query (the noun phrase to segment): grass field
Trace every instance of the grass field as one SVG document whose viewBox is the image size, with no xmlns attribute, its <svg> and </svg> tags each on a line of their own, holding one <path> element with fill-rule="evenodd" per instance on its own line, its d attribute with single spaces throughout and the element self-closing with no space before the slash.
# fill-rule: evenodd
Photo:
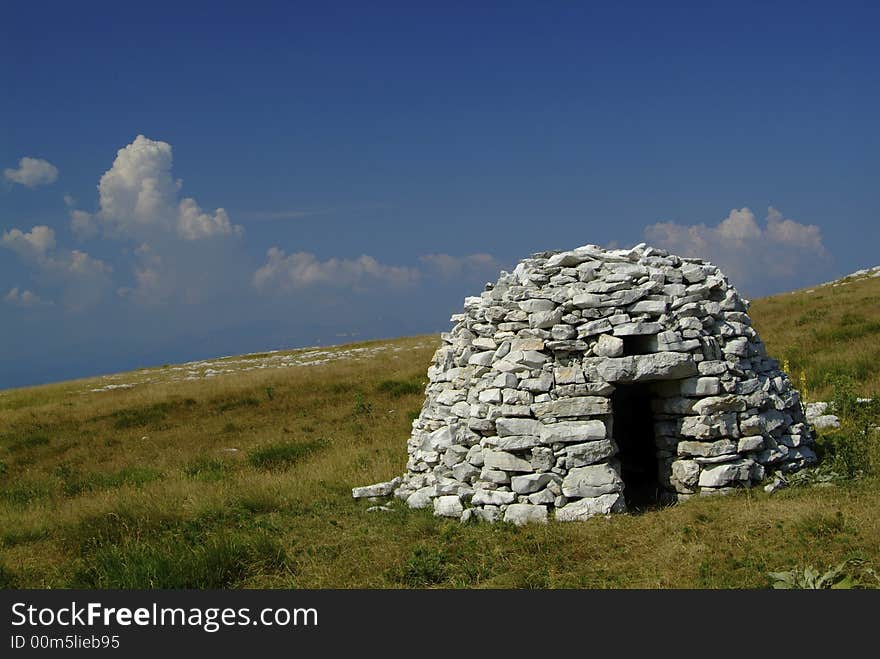
<svg viewBox="0 0 880 659">
<path fill-rule="evenodd" d="M 829 462 L 856 465 L 844 476 L 823 487 L 792 487 L 767 496 L 760 488 L 725 498 L 705 498 L 639 515 L 620 515 L 578 523 L 525 526 L 462 524 L 395 504 L 391 512 L 367 512 L 368 503 L 351 500 L 351 487 L 388 479 L 403 472 L 410 424 L 421 408 L 426 368 L 439 339 L 431 335 L 322 350 L 258 355 L 215 361 L 210 377 L 204 367 L 170 367 L 0 392 L 0 587 L 195 588 L 437 587 L 760 588 L 772 585 L 767 573 L 815 566 L 821 571 L 848 560 L 846 570 L 867 585 L 880 585 L 869 572 L 880 567 L 880 496 L 876 435 L 861 438 L 856 422 L 821 440 Z M 754 322 L 772 355 L 789 361 L 794 381 L 805 378 L 807 400 L 828 399 L 843 376 L 860 396 L 880 396 L 880 280 L 874 279 L 756 300 L 752 307 Z"/>
</svg>

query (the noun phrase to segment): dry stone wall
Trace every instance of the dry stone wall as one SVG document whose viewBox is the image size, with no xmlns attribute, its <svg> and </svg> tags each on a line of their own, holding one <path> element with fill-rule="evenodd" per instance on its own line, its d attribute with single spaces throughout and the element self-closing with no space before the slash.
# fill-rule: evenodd
<svg viewBox="0 0 880 659">
<path fill-rule="evenodd" d="M 597 514 L 626 511 L 628 490 L 625 442 L 650 442 L 658 500 L 674 500 L 752 486 L 776 471 L 790 472 L 817 461 L 798 392 L 766 351 L 749 318 L 748 306 L 715 265 L 698 259 L 681 258 L 642 244 L 630 250 L 605 250 L 590 244 L 568 252 L 532 254 L 477 297 L 468 297 L 432 360 L 424 404 L 407 443 L 407 473 L 392 481 L 352 490 L 355 497 L 397 496 L 415 508 L 432 506 L 436 515 L 518 523 L 584 519 Z M 635 386 L 651 407 L 633 406 L 615 397 Z M 642 437 L 622 437 L 615 424 L 630 434 L 639 413 L 649 420 Z"/>
</svg>

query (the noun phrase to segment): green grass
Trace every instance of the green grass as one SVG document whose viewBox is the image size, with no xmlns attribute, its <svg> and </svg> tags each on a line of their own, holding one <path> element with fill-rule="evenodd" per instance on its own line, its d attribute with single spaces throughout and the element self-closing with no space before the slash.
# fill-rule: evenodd
<svg viewBox="0 0 880 659">
<path fill-rule="evenodd" d="M 854 280 L 844 286 L 815 288 L 812 293 L 797 291 L 754 301 L 750 311 L 754 323 L 772 356 L 789 362 L 792 379 L 799 386 L 806 381 L 806 400 L 827 400 L 831 395 L 835 380 L 847 377 L 856 382 L 864 396 L 880 393 L 880 324 L 880 279 Z"/>
<path fill-rule="evenodd" d="M 82 472 L 63 463 L 56 470 L 56 474 L 62 481 L 64 494 L 68 496 L 75 496 L 84 492 L 95 490 L 119 488 L 125 485 L 140 486 L 162 478 L 162 474 L 159 470 L 145 466 L 127 466 L 115 471 L 105 472 Z"/>
<path fill-rule="evenodd" d="M 181 537 L 173 533 L 167 533 L 155 538 L 131 540 L 120 543 L 97 544 L 86 549 L 71 585 L 82 588 L 140 589 L 145 588 L 178 589 L 212 589 L 229 588 L 244 585 L 248 576 L 256 572 L 268 570 L 288 571 L 285 550 L 277 540 L 265 532 L 247 534 L 221 532 L 216 535 Z"/>
<path fill-rule="evenodd" d="M 7 449 L 11 452 L 16 452 L 25 450 L 31 448 L 48 445 L 50 441 L 49 437 L 42 433 L 36 432 L 17 436 L 11 435 L 4 438 Z"/>
<path fill-rule="evenodd" d="M 253 397 L 242 397 L 244 398 L 235 399 L 224 402 L 218 405 L 216 409 L 220 412 L 225 412 L 241 408 L 252 407 L 256 407 L 260 405 L 260 401 Z"/>
<path fill-rule="evenodd" d="M 371 503 L 351 500 L 351 488 L 387 479 L 404 472 L 411 422 L 422 403 L 426 368 L 438 342 L 436 336 L 357 344 L 365 348 L 389 344 L 400 349 L 308 367 L 244 371 L 199 381 L 162 382 L 170 368 L 150 371 L 157 383 L 92 394 L 104 380 L 82 380 L 0 393 L 0 587 L 333 588 L 769 588 L 775 583 L 769 573 L 802 573 L 807 565 L 822 573 L 840 564 L 880 567 L 880 486 L 876 440 L 865 439 L 857 411 L 847 415 L 843 429 L 819 438 L 825 463 L 842 474 L 827 487 L 791 487 L 768 496 L 759 488 L 723 498 L 699 498 L 669 508 L 578 523 L 525 526 L 462 524 L 394 503 L 390 512 L 366 512 Z M 845 408 L 852 397 L 880 395 L 880 341 L 878 337 L 880 279 L 753 301 L 752 317 L 771 355 L 790 361 L 793 380 L 807 379 L 807 400 L 840 398 Z"/>
<path fill-rule="evenodd" d="M 230 466 L 228 462 L 217 458 L 201 458 L 188 464 L 184 468 L 184 473 L 191 478 L 207 482 L 220 480 L 226 477 L 230 470 Z"/>
<path fill-rule="evenodd" d="M 180 401 L 163 401 L 148 405 L 116 410 L 105 416 L 98 417 L 94 420 L 111 419 L 113 428 L 118 429 L 140 428 L 155 425 L 164 420 L 174 411 L 196 405 L 196 401 L 190 398 Z"/>
<path fill-rule="evenodd" d="M 249 456 L 249 463 L 258 469 L 283 469 L 301 461 L 316 452 L 326 447 L 327 443 L 322 440 L 312 440 L 304 442 L 286 442 L 274 443 L 254 450 Z"/>
<path fill-rule="evenodd" d="M 394 398 L 400 398 L 404 396 L 423 393 L 425 387 L 425 383 L 422 378 L 414 380 L 384 380 L 378 384 L 377 389 L 378 391 L 386 393 Z"/>
</svg>

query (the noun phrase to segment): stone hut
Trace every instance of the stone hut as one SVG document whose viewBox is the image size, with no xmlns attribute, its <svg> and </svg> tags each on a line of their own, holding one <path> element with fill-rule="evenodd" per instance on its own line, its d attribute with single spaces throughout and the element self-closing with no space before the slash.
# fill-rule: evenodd
<svg viewBox="0 0 880 659">
<path fill-rule="evenodd" d="M 769 357 L 748 316 L 748 304 L 715 266 L 703 260 L 679 257 L 643 244 L 626 250 L 605 250 L 591 244 L 570 251 L 537 253 L 521 261 L 511 273 L 505 272 L 479 296 L 465 298 L 464 313 L 455 314 L 429 369 L 426 399 L 408 442 L 407 472 L 394 480 L 353 490 L 354 497 L 397 496 L 416 508 L 432 506 L 437 515 L 515 522 L 586 519 L 592 515 L 623 511 L 756 485 L 776 471 L 791 472 L 817 461 L 800 398 L 776 360 Z"/>
</svg>

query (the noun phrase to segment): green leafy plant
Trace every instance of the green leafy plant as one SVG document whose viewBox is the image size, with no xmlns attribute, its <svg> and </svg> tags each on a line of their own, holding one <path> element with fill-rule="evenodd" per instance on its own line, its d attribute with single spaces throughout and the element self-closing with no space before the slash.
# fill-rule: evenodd
<svg viewBox="0 0 880 659">
<path fill-rule="evenodd" d="M 874 472 L 880 459 L 880 435 L 876 428 L 880 420 L 880 399 L 861 399 L 857 396 L 852 379 L 845 377 L 839 377 L 834 380 L 834 393 L 830 407 L 840 420 L 841 424 L 840 429 L 820 434 L 817 439 L 816 448 L 822 460 L 823 476 L 826 480 L 842 480 L 858 478 Z"/>
<path fill-rule="evenodd" d="M 822 463 L 815 467 L 806 469 L 784 476 L 780 476 L 786 485 L 794 487 L 813 486 L 821 486 L 824 484 L 831 484 L 846 478 L 835 470 L 832 464 L 826 463 Z"/>
<path fill-rule="evenodd" d="M 18 585 L 18 581 L 16 575 L 9 569 L 0 562 L 0 589 L 4 590 L 16 588 Z"/>
<path fill-rule="evenodd" d="M 426 547 L 417 547 L 410 556 L 402 570 L 401 579 L 406 585 L 416 588 L 441 584 L 447 577 L 447 560 L 443 550 Z"/>
<path fill-rule="evenodd" d="M 783 572 L 772 572 L 768 573 L 773 582 L 771 586 L 775 589 L 850 589 L 856 587 L 853 578 L 845 573 L 846 563 L 842 563 L 823 573 L 812 566 L 808 566 Z"/>
<path fill-rule="evenodd" d="M 362 392 L 356 392 L 355 395 L 354 414 L 359 415 L 372 415 L 372 402 L 366 401 Z"/>
<path fill-rule="evenodd" d="M 859 559 L 848 559 L 822 573 L 813 566 L 797 567 L 788 571 L 767 573 L 772 581 L 772 589 L 838 589 L 875 588 L 880 584 L 880 580 L 874 570 Z"/>
</svg>

